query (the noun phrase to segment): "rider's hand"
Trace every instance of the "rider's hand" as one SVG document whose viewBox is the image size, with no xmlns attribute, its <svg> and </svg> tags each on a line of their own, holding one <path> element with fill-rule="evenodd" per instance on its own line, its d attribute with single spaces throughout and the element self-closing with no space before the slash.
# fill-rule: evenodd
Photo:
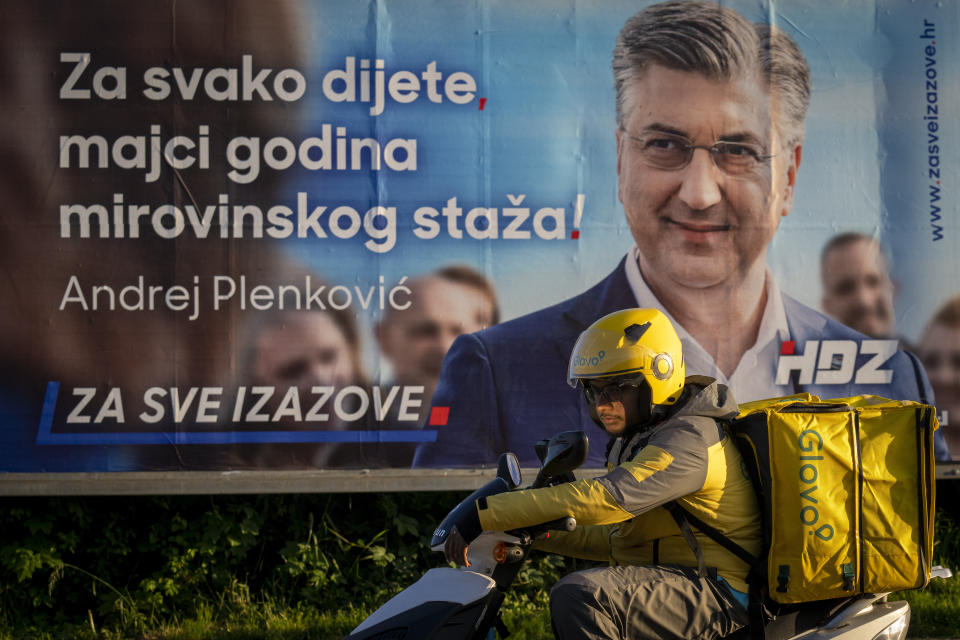
<svg viewBox="0 0 960 640">
<path fill-rule="evenodd" d="M 456 563 L 460 566 L 470 566 L 467 559 L 467 547 L 483 531 L 479 518 L 477 506 L 472 504 L 463 504 L 459 507 L 456 521 L 449 534 L 444 546 L 445 556 L 448 561 Z"/>
<path fill-rule="evenodd" d="M 444 548 L 445 556 L 448 562 L 452 562 L 460 566 L 470 567 L 467 557 L 468 544 L 455 525 L 450 532 L 445 543 Z"/>
</svg>

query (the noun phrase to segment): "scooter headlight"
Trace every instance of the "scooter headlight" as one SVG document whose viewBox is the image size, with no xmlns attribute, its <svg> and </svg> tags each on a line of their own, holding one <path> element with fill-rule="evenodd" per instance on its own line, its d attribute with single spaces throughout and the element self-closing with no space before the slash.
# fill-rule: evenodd
<svg viewBox="0 0 960 640">
<path fill-rule="evenodd" d="M 908 608 L 902 616 L 898 617 L 895 621 L 886 627 L 885 629 L 875 636 L 873 640 L 905 640 L 909 626 L 910 612 Z"/>
</svg>

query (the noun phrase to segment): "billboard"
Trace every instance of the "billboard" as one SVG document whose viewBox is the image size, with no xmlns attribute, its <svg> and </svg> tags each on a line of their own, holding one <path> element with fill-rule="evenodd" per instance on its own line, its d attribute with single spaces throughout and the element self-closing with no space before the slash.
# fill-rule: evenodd
<svg viewBox="0 0 960 640">
<path fill-rule="evenodd" d="M 750 21 L 774 24 L 796 43 L 809 65 L 811 91 L 800 150 L 777 137 L 777 92 L 760 92 L 757 148 L 767 175 L 758 194 L 772 219 L 747 220 L 749 190 L 716 163 L 715 203 L 694 204 L 669 190 L 650 192 L 649 166 L 630 162 L 648 138 L 617 114 L 610 53 L 625 21 L 649 2 L 272 1 L 127 4 L 104 2 L 4 3 L 2 10 L 3 246 L 0 471 L 27 473 L 481 467 L 509 448 L 531 463 L 533 442 L 556 431 L 583 427 L 595 442 L 590 463 L 602 465 L 604 433 L 592 422 L 579 392 L 566 386 L 566 361 L 578 333 L 604 310 L 640 305 L 661 307 L 681 330 L 689 373 L 709 374 L 728 383 L 739 401 L 803 391 L 831 397 L 868 393 L 937 402 L 941 415 L 941 459 L 950 458 L 952 405 L 960 402 L 960 322 L 954 153 L 958 140 L 958 7 L 940 2 L 728 3 Z M 716 142 L 745 143 L 704 102 L 712 85 L 697 88 L 679 76 L 652 94 L 670 131 L 717 158 Z M 683 219 L 679 249 L 641 221 L 659 198 L 726 218 Z M 695 244 L 708 253 L 750 228 L 757 231 L 732 253 L 737 289 L 693 274 L 720 271 L 683 253 Z M 680 176 L 702 165 L 692 149 Z M 694 306 L 683 292 L 701 291 Z"/>
</svg>

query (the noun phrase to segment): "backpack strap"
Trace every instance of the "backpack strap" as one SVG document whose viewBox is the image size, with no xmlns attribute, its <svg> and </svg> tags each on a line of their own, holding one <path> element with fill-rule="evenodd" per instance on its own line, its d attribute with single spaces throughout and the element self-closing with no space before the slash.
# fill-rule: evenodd
<svg viewBox="0 0 960 640">
<path fill-rule="evenodd" d="M 758 563 L 760 559 L 747 551 L 718 530 L 700 519 L 681 506 L 674 500 L 662 505 L 673 517 L 683 533 L 684 525 L 688 530 L 691 522 L 696 528 L 742 560 L 751 568 Z M 699 549 L 699 543 L 695 546 L 691 544 L 692 551 L 698 555 L 702 553 Z"/>
<path fill-rule="evenodd" d="M 765 606 L 762 592 L 764 569 L 762 559 L 751 554 L 720 531 L 695 516 L 674 500 L 661 505 L 670 513 L 697 559 L 699 572 L 702 577 L 707 576 L 702 550 L 691 530 L 691 523 L 700 531 L 745 562 L 749 568 L 747 579 L 749 590 L 748 618 L 749 622 L 749 637 L 753 640 L 763 640 L 765 636 L 765 624 L 771 616 Z M 716 580 L 715 569 L 712 577 Z"/>
<path fill-rule="evenodd" d="M 688 545 L 694 553 L 696 557 L 698 565 L 698 572 L 701 578 L 714 577 L 709 575 L 701 548 L 691 528 L 687 512 L 675 501 L 671 501 L 662 505 L 673 517 Z"/>
</svg>

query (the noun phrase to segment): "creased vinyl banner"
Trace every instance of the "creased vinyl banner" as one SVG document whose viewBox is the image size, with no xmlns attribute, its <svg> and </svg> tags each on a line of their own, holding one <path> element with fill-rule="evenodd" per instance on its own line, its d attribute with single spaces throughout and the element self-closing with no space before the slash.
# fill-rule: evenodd
<svg viewBox="0 0 960 640">
<path fill-rule="evenodd" d="M 606 436 L 591 420 L 581 393 L 566 383 L 567 362 L 577 335 L 598 317 L 620 308 L 651 305 L 667 311 L 683 338 L 687 373 L 711 375 L 727 383 L 739 402 L 806 391 L 825 398 L 867 393 L 936 403 L 942 419 L 937 458 L 960 453 L 960 319 L 957 201 L 959 5 L 933 1 L 724 3 L 749 21 L 775 25 L 803 54 L 788 54 L 771 75 L 754 66 L 722 78 L 653 61 L 640 71 L 627 65 L 619 118 L 610 56 L 624 22 L 646 2 L 250 1 L 101 2 L 6 2 L 0 10 L 0 118 L 3 186 L 0 470 L 8 472 L 474 467 L 491 465 L 505 449 L 533 465 L 533 443 L 561 430 L 585 429 L 593 442 L 590 464 L 601 467 Z M 765 37 L 738 40 L 725 17 L 719 31 L 751 60 Z M 803 57 L 810 68 L 809 109 L 803 114 Z"/>
</svg>

